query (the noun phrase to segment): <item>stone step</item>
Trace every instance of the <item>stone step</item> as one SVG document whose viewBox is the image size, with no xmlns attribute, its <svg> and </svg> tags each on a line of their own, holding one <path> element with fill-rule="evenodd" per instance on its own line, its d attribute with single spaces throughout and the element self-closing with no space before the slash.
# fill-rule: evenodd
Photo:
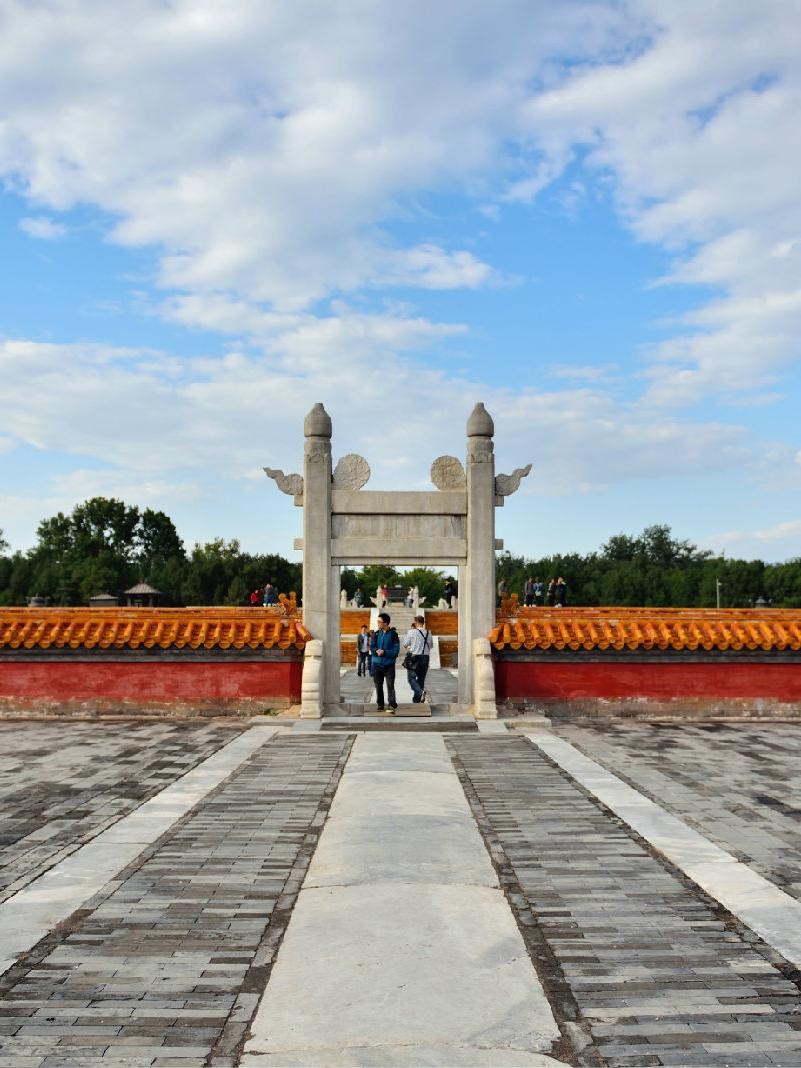
<svg viewBox="0 0 801 1068">
<path fill-rule="evenodd" d="M 400 703 L 395 713 L 395 716 L 404 717 L 431 717 L 431 705 L 428 703 Z M 389 718 L 391 714 L 389 709 L 379 710 L 377 705 L 373 703 L 366 703 L 363 707 L 365 716 L 385 716 Z"/>
<path fill-rule="evenodd" d="M 369 731 L 416 731 L 436 733 L 467 732 L 478 733 L 478 724 L 474 719 L 466 720 L 407 717 L 391 717 L 371 716 L 366 717 L 326 718 L 320 721 L 320 729 L 325 732 L 334 731 L 354 732 Z"/>
</svg>

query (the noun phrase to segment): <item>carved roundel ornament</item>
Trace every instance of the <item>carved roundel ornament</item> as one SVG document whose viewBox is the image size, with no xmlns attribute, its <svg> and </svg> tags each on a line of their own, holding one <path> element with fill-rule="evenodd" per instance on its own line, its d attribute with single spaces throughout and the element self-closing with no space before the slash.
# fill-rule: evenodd
<svg viewBox="0 0 801 1068">
<path fill-rule="evenodd" d="M 432 464 L 430 474 L 432 483 L 440 490 L 454 490 L 463 489 L 466 485 L 466 478 L 463 466 L 457 457 L 445 455 L 437 458 Z"/>
<path fill-rule="evenodd" d="M 354 490 L 359 490 L 366 484 L 370 477 L 370 468 L 366 459 L 358 454 L 352 453 L 344 456 L 339 460 L 333 472 L 332 480 L 335 487 L 339 489 Z"/>
</svg>

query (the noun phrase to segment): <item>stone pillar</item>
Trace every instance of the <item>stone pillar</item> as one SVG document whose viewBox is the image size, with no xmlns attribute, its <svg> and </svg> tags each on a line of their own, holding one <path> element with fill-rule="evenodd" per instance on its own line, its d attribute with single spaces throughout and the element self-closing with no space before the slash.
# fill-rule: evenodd
<svg viewBox="0 0 801 1068">
<path fill-rule="evenodd" d="M 320 705 L 339 704 L 339 609 L 340 585 L 339 568 L 331 565 L 332 422 L 322 403 L 317 403 L 307 415 L 304 424 L 303 539 L 303 616 L 305 625 L 314 638 L 322 641 L 322 664 L 320 670 Z"/>
<path fill-rule="evenodd" d="M 479 708 L 473 651 L 476 639 L 486 639 L 495 622 L 495 504 L 494 423 L 482 403 L 477 403 L 467 422 L 467 560 L 464 586 L 460 588 L 460 656 L 459 665 L 460 689 L 464 674 L 464 692 L 469 695 L 469 703 L 478 715 Z M 481 717 L 492 715 L 486 695 L 481 703 Z M 461 623 L 466 623 L 465 641 L 461 641 Z"/>
<path fill-rule="evenodd" d="M 457 586 L 459 593 L 455 606 L 458 617 L 458 647 L 457 652 L 458 674 L 458 702 L 461 709 L 466 711 L 473 703 L 471 684 L 471 670 L 467 663 L 471 660 L 470 631 L 467 609 L 469 605 L 467 569 L 466 565 L 459 565 L 457 569 Z"/>
</svg>

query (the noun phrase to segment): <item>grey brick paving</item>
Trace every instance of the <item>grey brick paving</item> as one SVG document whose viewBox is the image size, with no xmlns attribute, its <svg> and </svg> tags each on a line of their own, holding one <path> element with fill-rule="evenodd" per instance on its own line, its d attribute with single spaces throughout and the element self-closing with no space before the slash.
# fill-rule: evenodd
<svg viewBox="0 0 801 1068">
<path fill-rule="evenodd" d="M 746 863 L 795 898 L 801 900 L 801 782 L 797 773 L 801 762 L 801 724 L 665 725 L 639 722 L 585 726 L 559 725 L 557 732 L 600 763 Z"/>
<path fill-rule="evenodd" d="M 0 722 L 0 903 L 36 877 L 213 753 L 243 729 L 241 725 L 153 723 L 84 723 Z"/>
<path fill-rule="evenodd" d="M 283 736 L 273 739 L 112 884 L 110 893 L 88 904 L 66 931 L 54 933 L 32 967 L 15 966 L 8 974 L 0 1006 L 0 1068 L 20 1060 L 33 1068 L 71 1065 L 203 1065 L 211 1055 L 222 1066 L 244 1037 L 322 824 L 351 741 L 350 736 Z"/>
<path fill-rule="evenodd" d="M 776 956 L 749 932 L 738 930 L 714 904 L 668 869 L 580 788 L 523 738 L 452 736 L 447 741 L 522 927 L 554 1000 L 592 1038 L 583 1062 L 627 1066 L 672 1065 L 801 1065 L 801 997 L 797 986 L 768 961 Z"/>
</svg>

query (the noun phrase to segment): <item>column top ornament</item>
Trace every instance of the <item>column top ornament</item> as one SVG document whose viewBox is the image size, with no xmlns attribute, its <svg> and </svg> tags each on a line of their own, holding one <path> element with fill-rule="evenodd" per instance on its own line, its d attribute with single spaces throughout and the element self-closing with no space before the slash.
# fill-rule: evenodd
<svg viewBox="0 0 801 1068">
<path fill-rule="evenodd" d="M 481 437 L 492 438 L 494 435 L 494 423 L 492 418 L 485 408 L 483 402 L 477 402 L 471 414 L 468 419 L 466 428 L 468 437 Z"/>
<path fill-rule="evenodd" d="M 319 437 L 331 439 L 332 435 L 332 423 L 330 415 L 327 413 L 322 403 L 318 402 L 313 407 L 306 416 L 304 422 L 304 433 L 305 437 Z"/>
</svg>

